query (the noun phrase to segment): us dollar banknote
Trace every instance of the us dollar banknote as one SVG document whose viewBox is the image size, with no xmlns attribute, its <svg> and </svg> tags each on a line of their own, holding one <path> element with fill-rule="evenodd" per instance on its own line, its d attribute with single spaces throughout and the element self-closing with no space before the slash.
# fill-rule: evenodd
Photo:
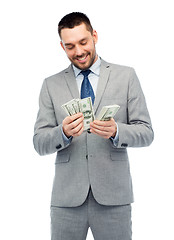
<svg viewBox="0 0 174 240">
<path fill-rule="evenodd" d="M 108 121 L 112 118 L 114 117 L 118 110 L 119 110 L 120 106 L 115 104 L 115 105 L 104 106 L 101 110 L 99 114 L 96 119 L 102 121 Z"/>
<path fill-rule="evenodd" d="M 94 111 L 93 109 L 91 97 L 86 97 L 88 98 L 80 99 L 73 99 L 66 103 L 62 105 L 62 107 L 69 116 L 73 115 L 79 112 L 82 112 L 84 116 L 84 130 L 87 130 L 90 126 L 90 121 L 91 123 L 94 119 Z"/>
<path fill-rule="evenodd" d="M 79 112 L 80 112 L 79 104 L 79 100 L 81 99 L 73 99 L 68 102 L 62 105 L 62 107 L 69 116 L 73 115 Z"/>
<path fill-rule="evenodd" d="M 91 97 L 87 97 L 89 98 L 80 99 L 79 103 L 80 111 L 81 112 L 83 113 L 84 119 L 84 130 L 86 130 L 90 128 L 90 122 L 93 122 L 94 120 L 94 111 L 93 109 Z"/>
<path fill-rule="evenodd" d="M 80 99 L 73 99 L 66 103 L 62 105 L 62 107 L 69 116 L 71 116 L 77 113 L 82 112 L 84 117 L 84 130 L 86 130 L 90 128 L 90 122 L 93 122 L 95 119 L 93 107 L 91 97 L 86 97 L 88 98 Z M 115 104 L 115 105 L 104 106 L 101 110 L 99 114 L 96 119 L 99 120 L 104 121 L 108 121 L 115 116 L 120 107 L 120 106 Z"/>
</svg>

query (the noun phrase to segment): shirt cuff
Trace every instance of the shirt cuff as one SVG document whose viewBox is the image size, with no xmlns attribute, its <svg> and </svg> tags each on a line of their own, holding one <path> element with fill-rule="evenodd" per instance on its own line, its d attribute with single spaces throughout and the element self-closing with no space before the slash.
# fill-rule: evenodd
<svg viewBox="0 0 174 240">
<path fill-rule="evenodd" d="M 116 135 L 113 139 L 113 137 L 110 137 L 110 139 L 115 147 L 117 147 L 119 139 L 119 131 L 117 123 L 116 122 L 117 130 Z"/>
<path fill-rule="evenodd" d="M 61 128 L 63 140 L 64 140 L 65 145 L 69 145 L 71 142 L 73 138 L 71 135 L 69 138 L 64 134 L 63 129 L 64 128 Z"/>
</svg>

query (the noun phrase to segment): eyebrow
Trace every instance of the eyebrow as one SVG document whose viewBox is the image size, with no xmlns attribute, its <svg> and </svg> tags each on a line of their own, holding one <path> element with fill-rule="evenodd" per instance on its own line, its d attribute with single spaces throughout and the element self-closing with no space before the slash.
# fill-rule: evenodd
<svg viewBox="0 0 174 240">
<path fill-rule="evenodd" d="M 82 42 L 87 40 L 88 38 L 87 37 L 82 39 L 78 42 Z"/>
</svg>

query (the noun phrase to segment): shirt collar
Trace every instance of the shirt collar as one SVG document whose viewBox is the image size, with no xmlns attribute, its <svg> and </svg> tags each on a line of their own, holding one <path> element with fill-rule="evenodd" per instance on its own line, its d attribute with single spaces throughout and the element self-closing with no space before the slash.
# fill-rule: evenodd
<svg viewBox="0 0 174 240">
<path fill-rule="evenodd" d="M 98 76 L 99 76 L 100 71 L 101 59 L 102 58 L 98 57 L 96 62 L 89 68 L 92 72 Z M 72 65 L 75 75 L 76 78 L 80 73 L 82 70 L 73 65 Z"/>
</svg>

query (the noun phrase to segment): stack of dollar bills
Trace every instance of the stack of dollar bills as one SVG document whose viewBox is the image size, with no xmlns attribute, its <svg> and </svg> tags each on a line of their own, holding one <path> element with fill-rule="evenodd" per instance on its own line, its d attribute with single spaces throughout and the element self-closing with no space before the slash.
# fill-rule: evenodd
<svg viewBox="0 0 174 240">
<path fill-rule="evenodd" d="M 88 98 L 80 99 L 73 99 L 70 101 L 62 105 L 62 107 L 69 116 L 73 115 L 77 113 L 82 112 L 84 116 L 84 130 L 86 130 L 90 128 L 90 122 L 94 121 L 94 119 L 100 120 L 103 121 L 108 121 L 115 116 L 120 107 L 120 106 L 115 104 L 115 105 L 104 106 L 101 110 L 98 116 L 95 119 L 94 112 L 91 97 L 86 97 Z"/>
</svg>

